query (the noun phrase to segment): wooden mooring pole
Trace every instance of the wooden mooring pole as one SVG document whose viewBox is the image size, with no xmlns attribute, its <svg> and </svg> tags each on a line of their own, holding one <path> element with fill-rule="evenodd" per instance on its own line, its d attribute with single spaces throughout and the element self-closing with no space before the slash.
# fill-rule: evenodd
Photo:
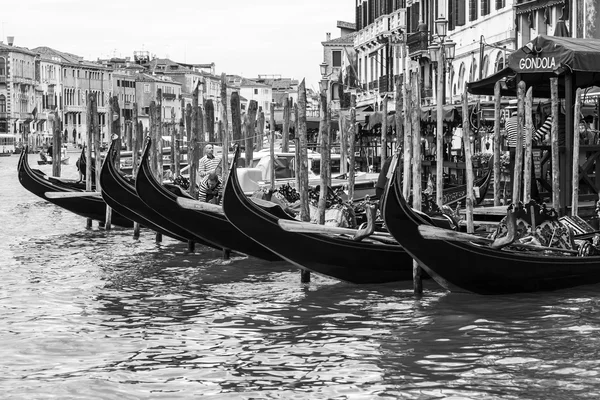
<svg viewBox="0 0 600 400">
<path fill-rule="evenodd" d="M 560 198 L 560 177 L 559 154 L 559 145 L 558 147 L 559 136 L 558 132 L 559 126 L 559 111 L 558 78 L 554 77 L 550 78 L 551 98 L 551 111 L 553 116 L 551 130 L 551 153 L 552 175 L 552 206 L 558 213 L 561 209 Z"/>
<path fill-rule="evenodd" d="M 494 206 L 500 206 L 501 180 L 501 168 L 500 151 L 501 143 L 500 126 L 501 90 L 501 86 L 500 82 L 496 82 L 494 89 L 494 107 L 495 111 L 494 118 L 494 132 L 493 145 L 494 147 L 493 152 L 494 166 L 493 164 L 494 172 Z"/>
<path fill-rule="evenodd" d="M 413 197 L 412 205 L 415 210 L 421 211 L 422 206 L 421 179 L 422 173 L 420 121 L 420 91 L 419 78 L 418 74 L 414 74 L 412 81 L 412 113 L 411 117 L 412 123 L 412 145 L 413 149 L 412 154 L 413 159 L 412 166 L 412 185 L 413 189 L 412 193 Z M 423 291 L 422 278 L 422 269 L 415 259 L 413 262 L 413 290 L 416 295 L 421 295 Z M 404 179 L 407 179 L 406 174 Z"/>
<path fill-rule="evenodd" d="M 308 160 L 307 137 L 306 112 L 307 103 L 305 79 L 303 79 L 298 88 L 298 133 L 300 152 L 299 150 L 300 160 L 300 184 L 301 186 L 299 190 L 301 207 L 300 212 L 300 220 L 306 222 L 310 221 L 310 213 L 308 205 L 309 201 L 308 196 Z M 301 283 L 310 283 L 310 272 L 301 268 Z"/>
<path fill-rule="evenodd" d="M 534 179 L 532 182 L 532 144 L 533 130 L 532 97 L 532 87 L 529 87 L 526 93 L 525 100 L 525 148 L 524 153 L 523 192 L 523 203 L 526 204 L 531 200 L 531 185 L 536 183 Z"/>
<path fill-rule="evenodd" d="M 92 104 L 95 98 L 95 93 L 88 93 L 87 98 L 86 121 L 86 125 L 87 129 L 85 154 L 86 160 L 85 181 L 86 179 L 86 191 L 90 192 L 93 191 L 92 183 L 94 178 L 92 176 L 92 150 L 94 133 L 93 128 L 93 120 L 94 118 L 92 110 Z M 86 228 L 92 228 L 92 219 L 87 217 Z"/>
<path fill-rule="evenodd" d="M 574 216 L 578 215 L 579 187 L 579 157 L 580 151 L 579 147 L 580 143 L 579 124 L 581 116 L 581 99 L 582 89 L 578 88 L 575 95 L 574 116 L 573 120 L 574 124 L 573 137 L 573 154 L 572 177 L 572 202 L 571 215 Z"/>
</svg>

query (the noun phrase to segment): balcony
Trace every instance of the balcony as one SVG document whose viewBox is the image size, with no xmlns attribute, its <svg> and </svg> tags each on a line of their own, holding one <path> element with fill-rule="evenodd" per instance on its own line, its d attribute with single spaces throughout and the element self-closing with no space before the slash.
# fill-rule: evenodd
<svg viewBox="0 0 600 400">
<path fill-rule="evenodd" d="M 164 91 L 162 95 L 164 99 L 169 100 L 175 100 L 177 98 L 176 94 L 170 93 L 164 93 Z"/>
<path fill-rule="evenodd" d="M 10 113 L 4 112 L 0 112 L 0 119 L 9 119 L 10 117 Z"/>
<path fill-rule="evenodd" d="M 7 81 L 7 77 L 4 75 L 0 75 L 0 83 L 6 83 Z"/>
<path fill-rule="evenodd" d="M 407 35 L 407 41 L 408 53 L 410 57 L 419 57 L 423 53 L 428 51 L 428 40 L 429 32 L 417 32 Z"/>
</svg>

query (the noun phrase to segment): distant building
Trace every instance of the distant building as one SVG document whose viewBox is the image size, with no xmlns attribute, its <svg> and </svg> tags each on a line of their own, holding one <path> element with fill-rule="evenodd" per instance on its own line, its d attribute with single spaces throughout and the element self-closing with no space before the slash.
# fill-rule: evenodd
<svg viewBox="0 0 600 400">
<path fill-rule="evenodd" d="M 3 147 L 14 151 L 15 145 L 29 143 L 30 124 L 34 119 L 35 109 L 37 76 L 36 75 L 37 54 L 29 49 L 14 46 L 14 38 L 9 37 L 8 44 L 0 44 L 0 152 Z"/>
</svg>

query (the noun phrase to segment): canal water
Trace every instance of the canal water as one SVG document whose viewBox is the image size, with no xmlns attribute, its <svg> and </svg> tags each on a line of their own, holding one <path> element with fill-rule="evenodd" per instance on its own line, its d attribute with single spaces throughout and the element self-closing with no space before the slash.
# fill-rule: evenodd
<svg viewBox="0 0 600 400">
<path fill-rule="evenodd" d="M 200 247 L 195 254 L 188 254 L 186 245 L 167 238 L 157 245 L 151 232 L 142 230 L 140 239 L 133 239 L 131 229 L 85 229 L 86 220 L 41 200 L 23 189 L 17 180 L 17 155 L 0 159 L 0 399 L 188 399 L 203 396 L 216 399 L 592 399 L 600 397 L 600 289 L 598 285 L 550 293 L 491 297 L 448 293 L 426 280 L 423 298 L 414 298 L 410 282 L 357 286 L 313 274 L 311 284 L 301 284 L 298 271 L 290 265 L 239 257 L 224 262 L 216 251 Z M 74 165 L 64 166 L 64 177 L 77 177 Z M 29 155 L 30 163 L 35 164 L 39 155 Z M 45 172 L 50 173 L 50 166 L 39 166 Z"/>
</svg>

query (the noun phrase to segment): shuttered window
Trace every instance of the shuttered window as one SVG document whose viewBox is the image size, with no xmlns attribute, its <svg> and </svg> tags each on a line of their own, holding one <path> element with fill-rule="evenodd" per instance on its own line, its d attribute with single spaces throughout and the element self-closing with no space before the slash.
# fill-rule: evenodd
<svg viewBox="0 0 600 400">
<path fill-rule="evenodd" d="M 464 26 L 466 22 L 466 0 L 451 0 L 453 16 L 454 26 L 456 27 L 460 26 Z"/>
<path fill-rule="evenodd" d="M 504 8 L 506 4 L 506 0 L 495 0 L 496 5 L 495 3 L 496 10 L 498 10 Z"/>
<path fill-rule="evenodd" d="M 490 12 L 490 0 L 481 0 L 481 15 L 484 16 L 489 14 Z"/>
<path fill-rule="evenodd" d="M 477 0 L 469 0 L 469 21 L 473 21 L 477 19 Z"/>
</svg>

